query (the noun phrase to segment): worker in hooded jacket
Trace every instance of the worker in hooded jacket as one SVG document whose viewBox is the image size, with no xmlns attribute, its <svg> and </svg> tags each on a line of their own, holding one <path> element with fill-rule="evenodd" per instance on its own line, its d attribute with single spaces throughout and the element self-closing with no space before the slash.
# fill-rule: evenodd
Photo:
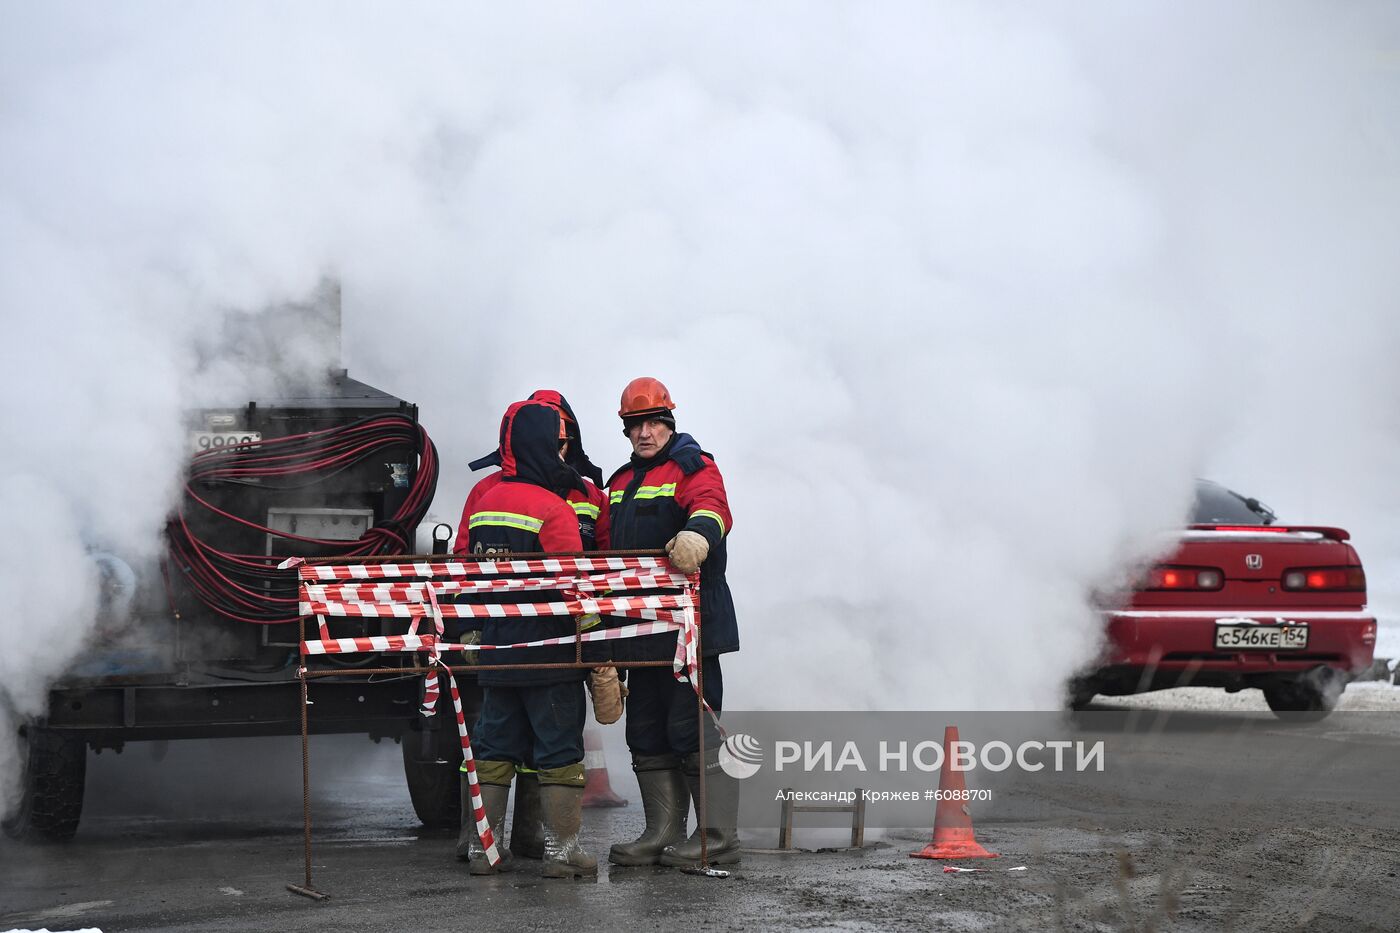
<svg viewBox="0 0 1400 933">
<path fill-rule="evenodd" d="M 563 461 L 583 478 L 583 489 L 569 488 L 565 500 L 576 514 L 583 550 L 607 549 L 609 509 L 601 471 L 589 458 L 583 446 L 579 423 L 567 399 L 556 390 L 542 389 L 530 394 L 529 400 L 543 402 L 557 408 L 563 417 L 566 442 L 563 447 Z M 509 839 L 509 852 L 518 858 L 541 859 L 544 854 L 544 837 L 540 814 L 538 773 L 531 762 L 518 767 L 515 782 L 515 803 Z M 505 474 L 499 469 L 478 481 L 468 496 L 453 549 L 454 553 L 465 554 L 471 550 L 470 517 L 478 508 L 482 496 L 502 482 Z M 621 715 L 621 696 L 616 683 L 617 673 L 613 667 L 589 675 L 607 685 L 594 692 L 594 702 L 602 707 L 600 697 L 614 698 L 615 709 L 605 715 L 600 708 L 599 721 L 613 721 Z M 469 463 L 473 471 L 503 464 L 502 447 L 498 445 L 496 450 Z M 464 828 L 459 844 L 459 856 L 467 857 L 472 832 Z M 600 659 L 604 653 L 593 646 L 584 646 L 588 659 Z"/>
<path fill-rule="evenodd" d="M 713 458 L 688 434 L 675 432 L 674 404 L 665 385 L 652 377 L 632 380 L 623 391 L 619 413 L 634 454 L 608 481 L 612 548 L 632 550 L 665 548 L 675 568 L 687 574 L 699 570 L 703 688 L 705 699 L 716 712 L 722 709 L 723 688 L 720 655 L 739 649 L 736 615 L 726 579 L 726 541 L 733 525 L 723 478 Z M 708 834 L 708 861 L 725 865 L 739 860 L 737 825 L 738 783 L 718 767 L 720 738 L 712 723 L 706 718 L 705 758 L 701 761 L 694 687 L 677 681 L 668 667 L 642 667 L 630 669 L 626 735 L 643 801 L 646 826 L 638 840 L 612 845 L 608 859 L 617 865 L 699 865 L 701 832 Z M 616 661 L 668 659 L 674 655 L 676 636 L 665 634 L 613 641 L 613 656 Z M 698 800 L 701 768 L 706 776 L 708 825 L 685 838 L 688 803 Z"/>
<path fill-rule="evenodd" d="M 577 516 L 584 550 L 605 550 L 609 548 L 609 514 L 607 497 L 603 490 L 603 475 L 584 450 L 579 423 L 568 401 L 557 390 L 541 389 L 531 394 L 528 400 L 541 401 L 558 409 L 563 417 L 568 442 L 564 449 L 564 461 L 584 479 L 583 489 L 569 488 L 566 499 Z M 473 498 L 481 495 L 503 479 L 499 470 L 478 482 L 469 495 L 453 548 L 454 554 L 469 552 L 469 526 L 466 520 L 473 506 Z M 503 465 L 500 446 L 495 450 L 469 463 L 469 469 L 475 471 Z"/>
<path fill-rule="evenodd" d="M 538 775 L 544 842 L 542 876 L 563 878 L 596 875 L 596 859 L 582 851 L 578 840 L 584 779 L 582 736 L 586 711 L 583 669 L 481 671 L 482 709 L 471 734 L 486 818 L 495 836 L 500 840 L 512 781 L 518 768 L 531 763 Z M 541 401 L 528 400 L 512 404 L 503 418 L 500 434 L 501 474 L 483 494 L 469 496 L 472 506 L 466 521 L 468 550 L 473 554 L 581 552 L 582 546 L 576 513 L 564 498 L 570 489 L 584 492 L 582 478 L 562 460 L 562 448 L 568 439 L 560 409 Z M 502 645 L 572 635 L 575 622 L 567 617 L 486 618 L 482 624 L 481 644 Z M 462 783 L 463 835 L 467 836 L 467 857 L 471 874 L 493 874 L 476 829 L 465 776 Z M 570 662 L 575 658 L 572 646 L 491 651 L 491 664 Z M 542 592 L 541 602 L 555 597 Z"/>
</svg>

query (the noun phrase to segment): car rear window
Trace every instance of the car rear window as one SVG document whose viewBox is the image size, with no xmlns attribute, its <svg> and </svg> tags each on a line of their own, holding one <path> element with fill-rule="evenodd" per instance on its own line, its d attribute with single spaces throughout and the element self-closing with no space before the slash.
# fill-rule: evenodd
<svg viewBox="0 0 1400 933">
<path fill-rule="evenodd" d="M 1250 500 L 1218 484 L 1203 481 L 1197 483 L 1196 496 L 1191 516 L 1191 524 L 1221 524 L 1268 525 L 1276 518 L 1269 509 L 1255 500 Z"/>
</svg>

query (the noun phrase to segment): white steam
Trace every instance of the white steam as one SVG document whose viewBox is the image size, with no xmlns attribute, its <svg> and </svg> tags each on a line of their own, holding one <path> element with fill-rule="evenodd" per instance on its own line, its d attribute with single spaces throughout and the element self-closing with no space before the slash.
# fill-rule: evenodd
<svg viewBox="0 0 1400 933">
<path fill-rule="evenodd" d="M 344 281 L 346 359 L 356 377 L 418 403 L 446 463 L 434 512 L 455 517 L 469 485 L 464 461 L 490 448 L 503 405 L 541 386 L 562 389 L 580 414 L 591 455 L 608 470 L 627 453 L 612 412 L 626 379 L 651 373 L 671 386 L 681 424 L 720 460 L 737 514 L 730 563 L 745 649 L 726 666 L 730 707 L 1024 707 L 1055 703 L 1063 676 L 1091 653 L 1098 623 L 1082 596 L 1183 514 L 1193 475 L 1208 470 L 1296 518 L 1351 525 L 1370 567 L 1400 575 L 1397 421 L 1397 13 L 1388 7 L 1275 6 L 1262 10 L 1135 6 L 1133 10 L 918 4 L 637 5 L 584 12 L 537 7 L 467 14 L 447 5 L 10 5 L 0 45 L 0 271 L 8 464 L 2 504 L 13 530 L 0 571 L 6 606 L 42 607 L 0 620 L 0 682 L 22 714 L 42 708 L 43 684 L 84 636 L 94 597 L 81 556 L 87 544 L 150 552 L 179 469 L 181 408 L 242 386 L 226 366 L 194 366 L 226 307 L 257 308 L 307 296 L 328 267 Z"/>
</svg>

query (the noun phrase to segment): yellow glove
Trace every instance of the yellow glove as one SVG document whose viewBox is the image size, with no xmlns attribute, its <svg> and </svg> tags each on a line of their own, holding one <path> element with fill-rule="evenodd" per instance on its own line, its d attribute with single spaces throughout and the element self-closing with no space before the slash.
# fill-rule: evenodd
<svg viewBox="0 0 1400 933">
<path fill-rule="evenodd" d="M 676 569 L 685 574 L 695 573 L 708 555 L 709 543 L 704 536 L 696 532 L 683 530 L 666 543 L 666 552 Z"/>
<path fill-rule="evenodd" d="M 595 719 L 601 724 L 613 724 L 621 718 L 624 708 L 624 700 L 627 695 L 627 688 L 619 682 L 618 673 L 616 667 L 606 667 L 590 670 L 588 685 L 592 697 Z"/>
</svg>

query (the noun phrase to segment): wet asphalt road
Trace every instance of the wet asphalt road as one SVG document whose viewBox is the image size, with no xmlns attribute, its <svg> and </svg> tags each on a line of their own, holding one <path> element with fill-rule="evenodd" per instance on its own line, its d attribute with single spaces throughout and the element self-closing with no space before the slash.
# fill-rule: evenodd
<svg viewBox="0 0 1400 933">
<path fill-rule="evenodd" d="M 697 878 L 665 869 L 603 869 L 597 883 L 545 882 L 524 871 L 491 879 L 469 878 L 452 856 L 454 839 L 420 831 L 402 786 L 398 748 L 348 737 L 314 739 L 314 883 L 332 897 L 318 904 L 290 894 L 283 885 L 302 881 L 300 758 L 297 740 L 246 740 L 131 747 L 91 759 L 84 823 L 74 844 L 33 848 L 0 841 L 0 929 L 191 930 L 369 930 L 509 925 L 514 929 L 677 929 L 719 926 L 770 929 L 1400 930 L 1400 789 L 1400 717 L 1388 712 L 1301 725 L 1243 724 L 1263 753 L 1239 754 L 1240 714 L 1224 712 L 1138 718 L 1127 761 L 1129 789 L 1047 781 L 1031 800 L 1010 801 L 978 816 L 977 836 L 1003 858 L 964 865 L 993 871 L 945 875 L 943 864 L 906 857 L 928 839 L 928 827 L 889 831 L 864 850 L 770 854 L 750 852 L 728 881 Z M 641 829 L 636 801 L 627 809 L 588 811 L 585 840 L 596 854 Z M 1282 802 L 1271 784 L 1288 766 L 1326 767 L 1328 792 Z M 1190 797 L 1240 787 L 1235 807 L 1193 806 Z M 622 754 L 610 749 L 616 790 L 635 794 Z M 798 836 L 799 846 L 835 842 L 840 833 L 809 831 Z M 750 845 L 773 845 L 772 835 L 746 835 Z"/>
</svg>

